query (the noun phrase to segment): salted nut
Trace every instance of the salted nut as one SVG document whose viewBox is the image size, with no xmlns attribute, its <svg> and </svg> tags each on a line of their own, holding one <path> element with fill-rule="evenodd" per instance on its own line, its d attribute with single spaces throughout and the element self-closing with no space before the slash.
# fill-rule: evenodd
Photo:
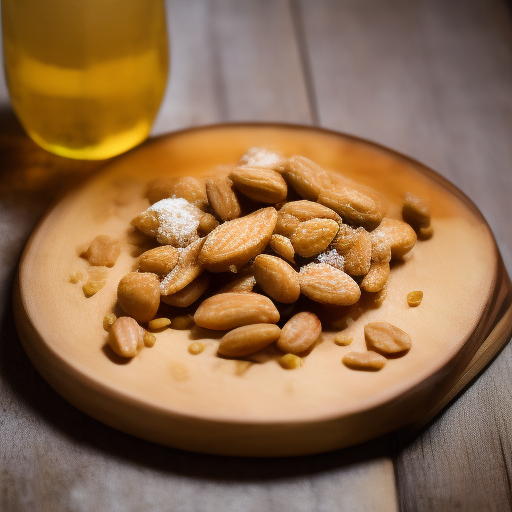
<svg viewBox="0 0 512 512">
<path fill-rule="evenodd" d="M 331 173 L 304 156 L 294 155 L 287 158 L 281 153 L 265 148 L 252 148 L 235 163 L 218 166 L 206 177 L 169 177 L 153 182 L 146 193 L 151 206 L 131 221 L 134 227 L 152 239 L 157 246 L 141 254 L 134 271 L 123 277 L 118 284 L 118 304 L 128 316 L 118 319 L 111 313 L 106 314 L 103 323 L 113 350 L 125 357 L 133 357 L 143 346 L 152 347 L 164 329 L 189 329 L 195 325 L 206 330 L 224 331 L 216 352 L 223 357 L 242 358 L 263 350 L 286 370 L 300 368 L 311 350 L 323 341 L 321 316 L 358 304 L 362 293 L 376 308 L 386 299 L 391 259 L 402 259 L 412 250 L 418 237 L 424 239 L 432 235 L 430 208 L 423 199 L 408 193 L 403 201 L 402 220 L 387 217 L 387 201 L 382 195 L 337 173 Z M 342 360 L 347 368 L 362 370 L 381 370 L 388 358 L 406 354 L 412 346 L 408 334 L 387 322 L 366 324 L 364 331 L 368 351 L 345 353 Z M 92 241 L 85 255 L 91 265 L 82 291 L 90 298 L 104 287 L 108 276 L 106 268 L 114 265 L 120 250 L 118 242 L 103 234 Z M 342 347 L 349 345 L 358 334 L 351 331 L 349 336 L 344 331 L 334 337 L 334 343 Z M 411 308 L 420 305 L 422 292 L 409 293 L 407 301 Z M 207 345 L 197 342 L 187 346 L 191 355 L 200 355 Z M 68 278 L 72 283 L 84 282 L 76 271 Z M 150 332 L 139 331 L 137 322 L 143 323 Z"/>
</svg>

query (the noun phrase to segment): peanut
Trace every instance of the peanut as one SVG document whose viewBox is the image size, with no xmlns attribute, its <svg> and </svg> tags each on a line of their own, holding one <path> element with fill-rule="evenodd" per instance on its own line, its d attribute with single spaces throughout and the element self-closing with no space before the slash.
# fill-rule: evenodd
<svg viewBox="0 0 512 512">
<path fill-rule="evenodd" d="M 241 357 L 253 354 L 266 347 L 278 339 L 280 335 L 280 328 L 273 324 L 260 323 L 258 324 L 246 325 L 235 329 L 227 333 L 220 341 L 218 349 L 219 354 L 230 357 Z"/>
<path fill-rule="evenodd" d="M 334 343 L 339 346 L 347 346 L 351 344 L 353 340 L 354 339 L 350 336 L 346 335 L 342 333 L 338 333 L 335 337 L 334 339 Z"/>
<path fill-rule="evenodd" d="M 375 352 L 370 351 L 366 352 L 351 352 L 343 357 L 342 361 L 344 365 L 351 369 L 358 370 L 377 371 L 383 368 L 386 363 L 386 358 Z"/>
<path fill-rule="evenodd" d="M 160 287 L 158 278 L 155 274 L 132 272 L 123 277 L 119 283 L 117 291 L 118 302 L 128 315 L 140 322 L 147 322 L 153 318 L 157 311 L 160 303 Z"/>
<path fill-rule="evenodd" d="M 109 330 L 109 334 L 108 343 L 115 353 L 123 357 L 134 357 L 144 344 L 143 339 L 144 331 L 132 317 L 121 317 L 116 320 Z"/>
<path fill-rule="evenodd" d="M 171 272 L 178 262 L 180 253 L 178 249 L 170 245 L 166 245 L 149 250 L 143 253 L 140 258 L 138 264 L 138 270 L 141 272 L 148 272 L 153 273 L 161 277 L 165 276 Z"/>
<path fill-rule="evenodd" d="M 369 349 L 376 351 L 384 355 L 404 353 L 411 348 L 411 339 L 409 335 L 402 330 L 395 326 L 386 322 L 377 322 L 365 325 L 364 330 L 365 338 Z"/>
<path fill-rule="evenodd" d="M 285 352 L 293 354 L 299 354 L 309 349 L 316 342 L 320 335 L 322 330 L 322 326 L 318 317 L 313 313 L 305 311 L 295 314 L 283 327 L 277 343 L 278 348 Z"/>
<path fill-rule="evenodd" d="M 383 234 L 391 249 L 392 257 L 401 258 L 413 248 L 416 242 L 417 236 L 415 232 L 410 225 L 402 221 L 386 218 L 384 218 L 376 231 L 380 234 Z"/>
<path fill-rule="evenodd" d="M 186 307 L 192 304 L 204 294 L 210 285 L 210 279 L 209 274 L 203 273 L 179 291 L 171 295 L 161 295 L 161 301 L 172 306 L 182 307 Z"/>
<path fill-rule="evenodd" d="M 223 293 L 211 297 L 202 302 L 194 314 L 194 321 L 198 326 L 214 330 L 227 330 L 246 325 L 260 323 L 278 323 L 280 316 L 278 310 L 270 299 L 262 295 L 254 293 Z"/>
</svg>

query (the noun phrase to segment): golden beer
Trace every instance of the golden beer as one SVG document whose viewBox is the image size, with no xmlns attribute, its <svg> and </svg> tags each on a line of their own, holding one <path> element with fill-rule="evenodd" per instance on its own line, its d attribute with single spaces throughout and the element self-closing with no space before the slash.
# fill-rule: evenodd
<svg viewBox="0 0 512 512">
<path fill-rule="evenodd" d="M 2 0 L 2 23 L 4 59 L 7 82 L 13 107 L 22 125 L 33 140 L 49 151 L 67 157 L 85 159 L 103 159 L 123 152 L 146 139 L 164 94 L 168 70 L 168 48 L 164 1 L 160 0 Z"/>
</svg>

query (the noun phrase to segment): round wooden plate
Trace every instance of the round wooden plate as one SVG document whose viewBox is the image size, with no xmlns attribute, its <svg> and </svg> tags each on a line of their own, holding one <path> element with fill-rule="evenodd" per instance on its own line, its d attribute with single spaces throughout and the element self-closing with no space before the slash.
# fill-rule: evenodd
<svg viewBox="0 0 512 512">
<path fill-rule="evenodd" d="M 192 451 L 231 455 L 264 456 L 298 455 L 328 451 L 361 442 L 400 427 L 427 421 L 490 360 L 510 336 L 511 285 L 488 225 L 471 201 L 450 183 L 422 165 L 389 149 L 349 136 L 310 127 L 248 124 L 215 126 L 183 131 L 158 138 L 106 165 L 98 174 L 57 203 L 35 230 L 24 252 L 15 293 L 15 317 L 24 349 L 40 373 L 66 399 L 91 416 L 118 429 L 155 442 Z M 281 368 L 273 357 L 248 364 L 216 357 L 216 340 L 206 338 L 207 348 L 200 356 L 191 356 L 186 349 L 192 340 L 208 336 L 204 330 L 181 331 L 170 329 L 158 334 L 155 347 L 143 349 L 139 355 L 122 365 L 105 347 L 107 336 L 102 327 L 102 318 L 115 305 L 117 282 L 130 270 L 140 250 L 128 222 L 149 205 L 143 194 L 148 181 L 162 175 L 200 175 L 219 165 L 235 163 L 246 150 L 257 145 L 282 151 L 285 155 L 302 154 L 331 171 L 338 172 L 383 192 L 390 204 L 388 216 L 398 218 L 406 191 L 428 198 L 432 206 L 434 234 L 432 240 L 419 242 L 402 264 L 393 265 L 387 298 L 380 308 L 363 308 L 345 331 L 355 339 L 350 347 L 337 347 L 332 341 L 333 332 L 322 334 L 322 342 L 307 356 L 304 366 L 291 372 Z M 384 369 L 375 373 L 349 370 L 340 362 L 345 353 L 365 349 L 363 326 L 372 321 L 388 321 L 409 333 L 414 345 L 405 357 L 389 360 Z M 79 270 L 86 274 L 89 264 L 78 256 L 97 234 L 110 234 L 122 240 L 123 252 L 109 274 L 106 287 L 89 299 L 84 297 L 80 285 L 70 284 L 68 276 Z M 409 308 L 405 297 L 412 290 L 422 290 L 425 298 L 419 308 Z"/>
</svg>

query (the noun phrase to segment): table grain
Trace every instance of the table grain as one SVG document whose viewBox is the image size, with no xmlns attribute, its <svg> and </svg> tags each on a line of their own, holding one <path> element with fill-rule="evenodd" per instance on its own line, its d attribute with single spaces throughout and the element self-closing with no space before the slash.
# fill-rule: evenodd
<svg viewBox="0 0 512 512">
<path fill-rule="evenodd" d="M 46 153 L 27 138 L 10 108 L 5 81 L 0 76 L 0 510 L 5 511 L 257 511 L 512 511 L 512 348 L 508 344 L 481 376 L 428 426 L 414 435 L 402 431 L 352 448 L 321 455 L 288 459 L 242 459 L 192 454 L 155 445 L 110 429 L 80 412 L 51 389 L 30 364 L 21 347 L 13 322 L 11 291 L 20 255 L 28 236 L 50 204 L 97 169 L 102 163 L 72 161 Z M 374 140 L 420 160 L 459 186 L 480 208 L 492 228 L 510 274 L 512 265 L 512 20 L 510 3 L 498 0 L 168 0 L 168 22 L 172 43 L 171 79 L 152 135 L 197 125 L 229 121 L 275 121 L 317 125 Z"/>
</svg>

